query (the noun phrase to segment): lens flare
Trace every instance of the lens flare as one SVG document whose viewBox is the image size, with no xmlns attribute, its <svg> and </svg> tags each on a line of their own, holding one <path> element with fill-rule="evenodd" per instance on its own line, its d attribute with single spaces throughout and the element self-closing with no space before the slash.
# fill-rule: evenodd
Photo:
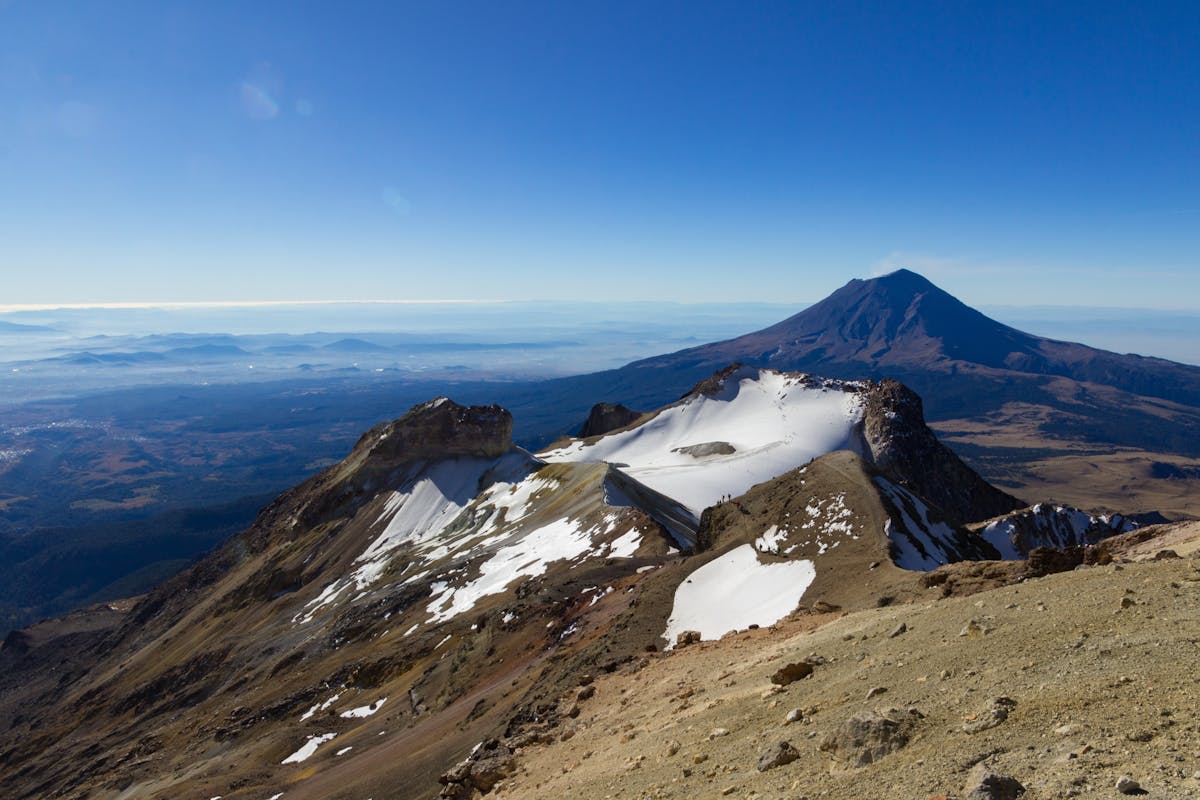
<svg viewBox="0 0 1200 800">
<path fill-rule="evenodd" d="M 251 119 L 266 120 L 274 119 L 279 113 L 279 104 L 265 88 L 248 81 L 243 81 L 240 85 L 240 93 L 243 110 Z"/>
</svg>

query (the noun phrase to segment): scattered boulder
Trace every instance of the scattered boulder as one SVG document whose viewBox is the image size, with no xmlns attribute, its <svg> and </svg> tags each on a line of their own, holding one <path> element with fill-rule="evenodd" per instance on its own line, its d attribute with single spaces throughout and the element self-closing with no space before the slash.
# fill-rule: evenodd
<svg viewBox="0 0 1200 800">
<path fill-rule="evenodd" d="M 972 734 L 993 728 L 1004 722 L 1013 708 L 1017 705 L 1016 701 L 1007 697 L 997 697 L 991 699 L 987 708 L 967 721 L 963 726 L 963 731 Z"/>
<path fill-rule="evenodd" d="M 1024 794 L 1026 789 L 1020 782 L 1011 777 L 995 773 L 982 763 L 975 766 L 968 775 L 963 791 L 967 800 L 1014 800 Z"/>
<path fill-rule="evenodd" d="M 804 660 L 800 662 L 790 663 L 775 672 L 770 679 L 773 683 L 783 686 L 785 686 L 809 676 L 813 673 L 813 665 Z"/>
<path fill-rule="evenodd" d="M 920 713 L 914 709 L 903 711 L 894 708 L 883 711 L 863 711 L 849 718 L 835 731 L 825 736 L 817 748 L 852 767 L 861 767 L 874 762 L 905 747 L 909 742 L 911 734 L 921 717 Z"/>
<path fill-rule="evenodd" d="M 887 638 L 895 638 L 903 634 L 907 631 L 906 623 L 902 622 L 887 634 Z"/>
<path fill-rule="evenodd" d="M 760 756 L 757 763 L 757 770 L 762 772 L 791 763 L 799 758 L 799 752 L 787 741 L 780 741 L 766 749 Z"/>
<path fill-rule="evenodd" d="M 1141 787 L 1139 782 L 1128 776 L 1123 776 L 1118 779 L 1115 788 L 1119 793 L 1127 795 L 1140 795 L 1149 793 Z"/>
<path fill-rule="evenodd" d="M 484 743 L 466 759 L 439 777 L 439 783 L 443 784 L 439 796 L 445 800 L 459 800 L 467 798 L 476 790 L 483 794 L 490 792 L 500 781 L 514 774 L 516 770 L 516 759 L 512 749 L 502 742 L 493 739 Z"/>
<path fill-rule="evenodd" d="M 867 693 L 866 699 L 869 700 L 888 691 L 887 687 L 881 686 L 872 687 Z"/>
<path fill-rule="evenodd" d="M 978 620 L 970 619 L 960 631 L 959 636 L 975 639 L 981 638 L 989 632 L 990 628 Z"/>
<path fill-rule="evenodd" d="M 678 634 L 676 638 L 676 647 L 681 648 L 693 644 L 698 643 L 703 639 L 700 631 L 688 630 Z"/>
<path fill-rule="evenodd" d="M 798 722 L 803 719 L 803 711 L 799 708 L 794 708 L 785 716 L 785 724 L 790 724 Z"/>
</svg>

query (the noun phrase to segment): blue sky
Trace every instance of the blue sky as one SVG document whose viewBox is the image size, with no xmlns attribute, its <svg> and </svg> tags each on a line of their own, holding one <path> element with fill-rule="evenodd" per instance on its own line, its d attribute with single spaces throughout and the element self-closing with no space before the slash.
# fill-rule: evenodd
<svg viewBox="0 0 1200 800">
<path fill-rule="evenodd" d="M 669 2 L 228 2 L 0 0 L 0 263 L 6 303 L 458 298 L 803 302 L 816 300 L 847 281 L 909 265 L 970 303 L 1200 307 L 1200 4 Z"/>
</svg>

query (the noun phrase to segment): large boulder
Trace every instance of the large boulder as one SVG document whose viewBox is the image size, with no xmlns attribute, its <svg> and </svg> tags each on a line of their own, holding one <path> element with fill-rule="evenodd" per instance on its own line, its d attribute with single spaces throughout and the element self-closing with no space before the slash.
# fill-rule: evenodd
<svg viewBox="0 0 1200 800">
<path fill-rule="evenodd" d="M 829 753 L 839 762 L 850 767 L 862 767 L 876 762 L 882 758 L 907 746 L 913 731 L 922 715 L 914 709 L 903 711 L 893 708 L 882 711 L 867 710 L 856 714 L 847 720 L 833 732 L 826 735 L 819 745 L 819 750 Z"/>
</svg>

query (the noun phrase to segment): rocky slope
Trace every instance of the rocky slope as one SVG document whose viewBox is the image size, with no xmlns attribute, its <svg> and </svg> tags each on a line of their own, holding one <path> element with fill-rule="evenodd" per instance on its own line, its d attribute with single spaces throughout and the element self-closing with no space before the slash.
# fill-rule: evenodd
<svg viewBox="0 0 1200 800">
<path fill-rule="evenodd" d="M 1016 797 L 983 770 L 1021 785 L 1024 799 L 1142 795 L 1158 799 L 1200 797 L 1200 730 L 1190 712 L 1200 698 L 1191 668 L 1199 632 L 1200 564 L 1194 557 L 1155 557 L 1169 541 L 1173 550 L 1196 553 L 1200 527 L 1192 526 L 1146 530 L 1135 543 L 1110 540 L 1115 563 L 991 587 L 967 596 L 942 597 L 933 589 L 914 603 L 848 613 L 796 617 L 779 625 L 643 658 L 626 672 L 601 677 L 553 743 L 527 747 L 513 759 L 512 773 L 495 788 L 496 797 L 828 797 L 983 798 Z M 789 665 L 810 664 L 812 673 L 788 683 Z"/>
<path fill-rule="evenodd" d="M 133 605 L 94 608 L 78 618 L 11 635 L 0 653 L 0 793 L 13 798 L 217 797 L 229 799 L 466 796 L 507 774 L 514 749 L 553 739 L 581 711 L 560 698 L 585 675 L 616 673 L 677 639 L 715 639 L 734 629 L 769 626 L 797 611 L 808 614 L 895 604 L 1001 576 L 1021 575 L 1021 565 L 957 574 L 949 561 L 998 557 L 998 550 L 964 524 L 1019 509 L 1019 501 L 989 486 L 940 444 L 921 420 L 919 399 L 895 383 L 848 382 L 734 366 L 705 381 L 682 400 L 609 433 L 532 455 L 511 443 L 512 417 L 498 406 L 463 407 L 441 397 L 363 435 L 348 457 L 270 503 L 249 530 Z M 462 769 L 445 771 L 480 742 L 487 742 Z"/>
</svg>

